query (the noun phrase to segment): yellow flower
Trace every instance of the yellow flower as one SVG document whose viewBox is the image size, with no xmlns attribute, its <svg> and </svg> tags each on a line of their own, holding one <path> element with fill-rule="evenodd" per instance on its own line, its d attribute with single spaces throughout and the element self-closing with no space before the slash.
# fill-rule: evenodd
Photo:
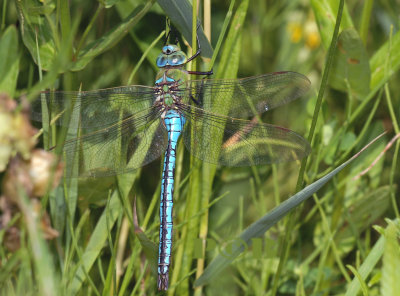
<svg viewBox="0 0 400 296">
<path fill-rule="evenodd" d="M 312 50 L 318 48 L 321 42 L 319 32 L 315 22 L 311 20 L 309 21 L 307 21 L 304 27 L 305 41 L 306 45 Z"/>
<path fill-rule="evenodd" d="M 300 42 L 301 39 L 303 34 L 303 30 L 300 24 L 298 23 L 289 23 L 288 26 L 288 31 L 290 35 L 290 38 L 293 43 L 297 43 Z"/>
<path fill-rule="evenodd" d="M 311 49 L 316 49 L 320 44 L 320 37 L 318 33 L 319 32 L 312 32 L 306 35 L 306 45 Z"/>
</svg>

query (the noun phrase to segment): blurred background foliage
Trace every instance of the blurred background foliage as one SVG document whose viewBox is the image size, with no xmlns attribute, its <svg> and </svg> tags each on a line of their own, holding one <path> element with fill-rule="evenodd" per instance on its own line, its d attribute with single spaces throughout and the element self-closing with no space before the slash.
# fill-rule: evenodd
<svg viewBox="0 0 400 296">
<path fill-rule="evenodd" d="M 327 68 L 328 53 L 333 35 L 339 4 L 339 0 L 283 0 L 219 1 L 198 1 L 198 18 L 203 26 L 199 31 L 202 56 L 193 67 L 203 70 L 214 69 L 215 77 L 243 77 L 278 71 L 294 71 L 307 75 L 312 82 L 312 89 L 306 97 L 262 115 L 263 120 L 292 129 L 307 137 L 314 114 L 319 115 L 304 176 L 305 184 L 311 184 L 351 157 L 384 130 L 387 134 L 337 176 L 286 220 L 274 226 L 226 269 L 203 287 L 194 288 L 193 284 L 214 257 L 245 228 L 296 192 L 299 163 L 247 168 L 215 168 L 193 161 L 181 145 L 178 152 L 177 179 L 174 214 L 175 231 L 170 294 L 185 295 L 358 295 L 398 295 L 400 288 L 400 261 L 398 211 L 399 167 L 398 163 L 400 99 L 399 69 L 400 65 L 399 0 L 349 0 L 345 2 L 332 67 Z M 71 90 L 89 90 L 130 84 L 153 85 L 156 72 L 155 60 L 163 43 L 167 16 L 180 33 L 183 49 L 190 55 L 192 11 L 190 3 L 183 0 L 159 1 L 117 0 L 77 1 L 1 0 L 0 9 L 0 143 L 1 212 L 0 289 L 2 295 L 152 295 L 156 293 L 156 257 L 158 238 L 158 201 L 160 189 L 161 160 L 154 162 L 133 173 L 99 180 L 60 180 L 60 165 L 47 177 L 44 189 L 36 190 L 31 164 L 37 165 L 32 134 L 44 132 L 45 136 L 36 138 L 37 145 L 46 148 L 52 146 L 45 134 L 57 131 L 35 130 L 28 122 L 28 102 L 34 100 L 39 92 L 46 89 Z M 320 111 L 315 109 L 323 75 L 329 69 L 329 76 Z M 200 238 L 207 238 L 207 251 L 203 253 Z"/>
</svg>

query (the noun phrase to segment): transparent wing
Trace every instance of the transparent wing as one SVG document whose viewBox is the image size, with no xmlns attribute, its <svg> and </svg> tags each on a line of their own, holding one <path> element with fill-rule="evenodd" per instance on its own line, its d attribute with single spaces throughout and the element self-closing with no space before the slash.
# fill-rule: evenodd
<svg viewBox="0 0 400 296">
<path fill-rule="evenodd" d="M 184 142 L 189 151 L 195 156 L 200 159 L 207 162 L 227 166 L 242 166 L 266 164 L 296 160 L 301 159 L 310 153 L 310 145 L 305 139 L 293 131 L 277 126 L 251 121 L 216 115 L 198 108 L 186 105 L 181 105 L 181 111 L 187 120 L 184 130 Z"/>
<path fill-rule="evenodd" d="M 135 86 L 129 86 L 89 91 L 74 92 L 52 91 L 42 92 L 32 104 L 32 119 L 36 121 L 49 121 L 59 125 L 85 129 L 84 128 L 106 127 L 115 123 L 121 120 L 121 114 L 126 118 L 130 118 L 135 114 L 144 110 L 152 106 L 155 98 L 154 91 L 152 87 L 133 85 Z"/>
<path fill-rule="evenodd" d="M 192 80 L 183 83 L 178 92 L 184 99 L 184 103 L 188 104 L 191 97 L 195 102 L 193 105 L 206 111 L 212 111 L 223 114 L 227 114 L 229 117 L 246 118 L 251 115 L 258 114 L 285 104 L 301 96 L 307 92 L 310 87 L 310 82 L 306 76 L 295 72 L 276 72 L 248 78 L 227 80 Z"/>
<path fill-rule="evenodd" d="M 105 128 L 100 129 L 93 131 L 85 130 L 81 130 L 81 137 L 69 140 L 64 143 L 63 154 L 66 164 L 66 177 L 100 177 L 128 172 L 138 168 L 152 161 L 160 156 L 165 149 L 167 144 L 167 136 L 166 131 L 161 121 L 159 111 L 153 108 L 151 112 L 144 111 L 127 118 L 123 118 L 118 122 Z"/>
</svg>

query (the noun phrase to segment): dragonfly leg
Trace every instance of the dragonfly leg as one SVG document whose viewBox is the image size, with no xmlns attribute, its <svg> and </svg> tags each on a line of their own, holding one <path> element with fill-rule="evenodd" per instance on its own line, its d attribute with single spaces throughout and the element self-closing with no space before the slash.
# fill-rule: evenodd
<svg viewBox="0 0 400 296">
<path fill-rule="evenodd" d="M 201 51 L 201 47 L 198 36 L 196 33 L 196 38 L 198 46 L 198 48 L 195 54 L 189 58 L 187 60 L 185 64 L 191 61 L 196 58 L 196 57 L 200 55 Z M 209 72 L 203 72 L 204 74 L 198 74 L 201 75 L 211 75 L 213 71 L 212 70 Z M 200 24 L 198 24 L 198 29 L 200 26 Z M 211 73 L 209 74 L 205 74 L 206 73 Z"/>
<path fill-rule="evenodd" d="M 195 54 L 189 58 L 187 59 L 186 63 L 187 63 L 194 59 L 199 55 L 200 55 L 201 51 L 201 48 L 199 40 L 198 35 L 196 35 L 197 45 L 198 43 L 198 48 Z"/>
<path fill-rule="evenodd" d="M 212 70 L 206 72 L 198 71 L 187 71 L 188 74 L 195 75 L 206 75 L 208 76 L 213 74 L 213 69 L 210 69 Z M 201 53 L 201 49 L 198 37 L 197 35 L 196 37 L 198 45 L 198 49 L 197 51 L 192 57 L 188 58 L 185 64 L 189 62 L 195 58 Z"/>
<path fill-rule="evenodd" d="M 196 100 L 193 95 L 190 94 L 190 98 L 196 105 L 200 105 L 200 104 L 199 100 Z"/>
<path fill-rule="evenodd" d="M 200 100 L 198 99 L 194 99 L 196 98 L 192 95 L 191 90 L 189 96 L 192 101 L 197 105 L 199 106 L 200 104 Z M 209 75 L 213 74 L 213 70 L 212 70 L 208 72 L 196 72 L 195 74 L 201 73 L 201 74 L 205 75 Z M 187 72 L 190 74 L 193 74 L 189 72 L 191 71 L 189 71 Z M 207 77 L 202 78 L 204 79 Z"/>
<path fill-rule="evenodd" d="M 208 76 L 213 74 L 213 70 L 211 68 L 211 70 L 206 72 L 198 71 L 185 71 L 189 74 L 194 75 L 206 75 Z"/>
</svg>

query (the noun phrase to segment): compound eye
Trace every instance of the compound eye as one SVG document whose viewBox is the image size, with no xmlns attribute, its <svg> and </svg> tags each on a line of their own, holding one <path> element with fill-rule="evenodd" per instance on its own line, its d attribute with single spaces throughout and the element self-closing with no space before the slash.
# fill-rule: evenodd
<svg viewBox="0 0 400 296">
<path fill-rule="evenodd" d="M 165 67 L 168 61 L 165 56 L 164 56 L 160 54 L 156 61 L 157 66 L 160 67 Z"/>
</svg>

